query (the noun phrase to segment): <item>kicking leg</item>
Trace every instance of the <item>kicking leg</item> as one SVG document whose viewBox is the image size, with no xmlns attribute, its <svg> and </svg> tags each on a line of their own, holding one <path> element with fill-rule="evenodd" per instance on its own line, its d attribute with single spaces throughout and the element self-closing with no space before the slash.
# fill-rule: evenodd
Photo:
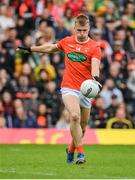
<svg viewBox="0 0 135 180">
<path fill-rule="evenodd" d="M 68 94 L 68 95 L 63 96 L 63 101 L 65 105 L 65 106 L 69 112 L 70 114 L 70 131 L 73 139 L 73 143 L 74 142 L 76 147 L 80 145 L 82 145 L 82 131 L 80 123 L 80 111 L 79 100 L 77 96 L 72 95 Z"/>
<path fill-rule="evenodd" d="M 69 148 L 70 153 L 74 153 L 72 152 L 74 151 L 76 146 L 77 150 L 79 147 L 82 151 L 82 129 L 80 123 L 80 109 L 79 100 L 77 96 L 68 94 L 63 96 L 63 101 L 65 105 L 65 106 L 69 112 L 70 114 L 70 130 L 72 138 L 73 139 L 71 144 Z"/>
</svg>

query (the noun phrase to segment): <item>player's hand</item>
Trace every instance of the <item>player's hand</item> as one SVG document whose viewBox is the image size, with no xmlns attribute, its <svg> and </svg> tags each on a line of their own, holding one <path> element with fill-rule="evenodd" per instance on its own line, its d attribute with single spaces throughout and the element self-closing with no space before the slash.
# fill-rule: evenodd
<svg viewBox="0 0 135 180">
<path fill-rule="evenodd" d="M 27 53 L 31 53 L 32 52 L 30 48 L 29 46 L 29 48 L 20 46 L 16 49 L 17 52 L 21 51 Z"/>
<path fill-rule="evenodd" d="M 99 87 L 100 91 L 102 90 L 102 85 L 101 84 L 98 76 L 94 76 L 93 79 L 94 80 L 96 81 Z"/>
</svg>

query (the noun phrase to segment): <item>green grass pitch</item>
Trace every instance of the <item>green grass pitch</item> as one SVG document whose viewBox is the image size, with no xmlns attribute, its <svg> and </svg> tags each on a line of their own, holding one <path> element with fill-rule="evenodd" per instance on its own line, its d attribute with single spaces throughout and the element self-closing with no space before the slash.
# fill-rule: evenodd
<svg viewBox="0 0 135 180">
<path fill-rule="evenodd" d="M 135 146 L 131 145 L 122 145 L 124 146 L 118 145 L 90 145 L 84 146 L 85 152 L 87 156 L 87 161 L 84 165 L 68 164 L 66 162 L 66 155 L 65 151 L 66 145 L 0 145 L 0 178 L 3 179 L 46 179 L 87 179 L 102 178 L 107 179 L 118 178 L 122 178 L 126 179 L 131 178 L 135 178 Z"/>
</svg>

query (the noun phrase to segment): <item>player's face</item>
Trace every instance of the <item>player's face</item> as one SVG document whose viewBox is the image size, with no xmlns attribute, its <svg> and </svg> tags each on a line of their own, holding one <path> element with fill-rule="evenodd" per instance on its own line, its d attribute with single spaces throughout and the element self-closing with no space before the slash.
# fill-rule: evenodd
<svg viewBox="0 0 135 180">
<path fill-rule="evenodd" d="M 76 22 L 75 29 L 75 34 L 78 41 L 83 42 L 87 40 L 88 38 L 89 30 L 90 28 L 88 22 L 85 26 L 81 26 L 77 23 Z"/>
</svg>

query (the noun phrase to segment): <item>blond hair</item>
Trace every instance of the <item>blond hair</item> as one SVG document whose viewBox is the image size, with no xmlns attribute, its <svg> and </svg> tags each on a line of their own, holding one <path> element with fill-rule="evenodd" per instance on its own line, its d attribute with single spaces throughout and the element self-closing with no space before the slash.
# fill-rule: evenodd
<svg viewBox="0 0 135 180">
<path fill-rule="evenodd" d="M 82 13 L 81 13 L 76 17 L 75 21 L 75 25 L 77 23 L 81 26 L 85 26 L 86 24 L 90 24 L 88 16 Z"/>
</svg>

